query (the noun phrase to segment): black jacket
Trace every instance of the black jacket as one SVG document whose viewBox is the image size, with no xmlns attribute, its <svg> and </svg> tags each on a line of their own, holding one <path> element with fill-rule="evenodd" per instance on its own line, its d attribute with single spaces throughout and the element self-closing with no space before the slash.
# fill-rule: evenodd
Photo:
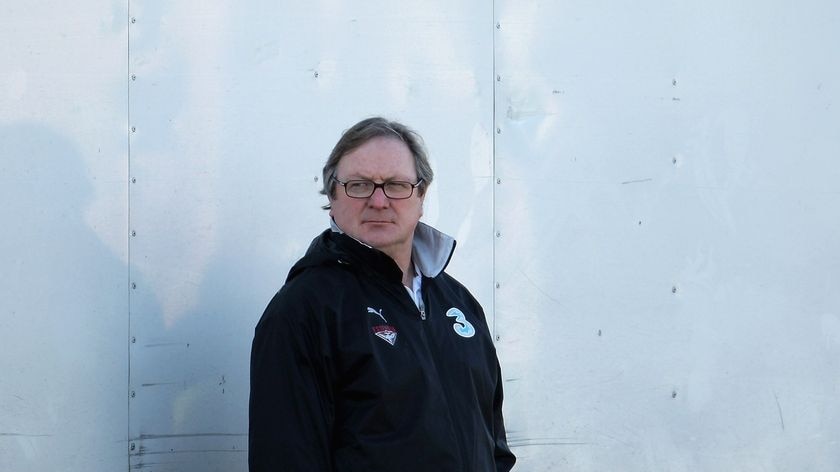
<svg viewBox="0 0 840 472">
<path fill-rule="evenodd" d="M 328 230 L 315 239 L 304 257 L 292 268 L 282 289 L 274 296 L 256 327 L 251 356 L 251 376 L 249 462 L 250 471 L 431 471 L 484 472 L 509 471 L 515 460 L 507 445 L 502 415 L 502 381 L 494 346 L 480 305 L 460 283 L 442 271 L 455 247 L 452 239 L 421 223 L 415 236 L 414 260 L 423 274 L 422 284 L 423 312 L 417 308 L 401 282 L 402 272 L 390 257 L 343 234 Z M 430 244 L 437 247 L 437 256 L 422 253 Z"/>
</svg>

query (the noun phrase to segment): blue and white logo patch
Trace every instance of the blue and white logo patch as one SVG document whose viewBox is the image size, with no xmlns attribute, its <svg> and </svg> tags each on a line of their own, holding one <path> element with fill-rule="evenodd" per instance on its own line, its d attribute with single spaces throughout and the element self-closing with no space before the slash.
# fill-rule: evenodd
<svg viewBox="0 0 840 472">
<path fill-rule="evenodd" d="M 465 338 L 472 338 L 476 332 L 474 327 L 466 318 L 463 312 L 457 308 L 453 307 L 446 311 L 446 316 L 449 317 L 455 318 L 453 329 L 458 335 Z"/>
</svg>

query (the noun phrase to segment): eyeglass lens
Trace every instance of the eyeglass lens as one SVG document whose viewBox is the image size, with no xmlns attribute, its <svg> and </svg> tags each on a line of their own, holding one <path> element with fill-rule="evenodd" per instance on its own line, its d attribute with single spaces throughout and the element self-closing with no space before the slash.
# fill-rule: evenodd
<svg viewBox="0 0 840 472">
<path fill-rule="evenodd" d="M 344 184 L 346 194 L 353 198 L 368 198 L 374 194 L 376 187 L 382 187 L 386 197 L 394 199 L 403 199 L 408 198 L 413 194 L 414 187 L 410 182 L 395 181 L 378 184 L 371 181 L 363 180 L 352 180 L 345 183 Z"/>
</svg>

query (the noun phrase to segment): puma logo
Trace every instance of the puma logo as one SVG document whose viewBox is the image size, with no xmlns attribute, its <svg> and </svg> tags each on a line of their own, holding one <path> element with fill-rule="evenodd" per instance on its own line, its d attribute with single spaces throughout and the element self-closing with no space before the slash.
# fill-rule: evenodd
<svg viewBox="0 0 840 472">
<path fill-rule="evenodd" d="M 387 319 L 383 316 L 382 311 L 382 309 L 376 310 L 370 307 L 367 307 L 367 313 L 369 314 L 373 314 L 378 316 L 386 323 L 388 323 Z"/>
</svg>

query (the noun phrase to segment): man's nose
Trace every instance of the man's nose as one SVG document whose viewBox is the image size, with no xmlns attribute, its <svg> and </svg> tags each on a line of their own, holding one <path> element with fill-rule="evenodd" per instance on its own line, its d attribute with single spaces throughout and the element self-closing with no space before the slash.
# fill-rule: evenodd
<svg viewBox="0 0 840 472">
<path fill-rule="evenodd" d="M 384 193 L 384 189 L 380 187 L 375 189 L 372 195 L 369 197 L 368 202 L 369 206 L 376 208 L 384 208 L 388 207 L 390 202 L 388 198 Z"/>
</svg>

